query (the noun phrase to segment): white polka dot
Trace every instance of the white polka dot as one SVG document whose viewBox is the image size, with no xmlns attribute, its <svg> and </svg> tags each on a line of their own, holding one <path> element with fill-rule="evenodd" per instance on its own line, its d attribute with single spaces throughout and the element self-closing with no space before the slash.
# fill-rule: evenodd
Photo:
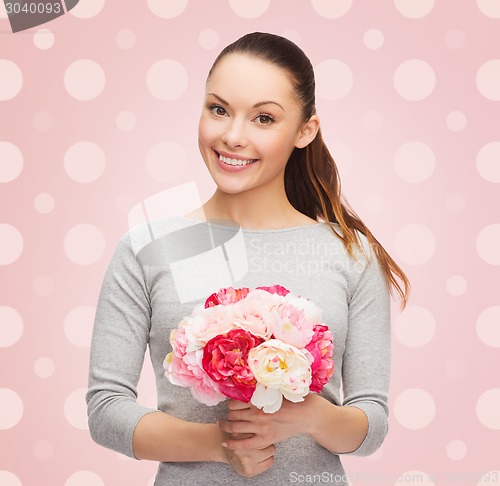
<svg viewBox="0 0 500 486">
<path fill-rule="evenodd" d="M 34 364 L 34 371 L 37 376 L 41 378 L 47 378 L 51 377 L 54 373 L 55 369 L 55 364 L 50 358 L 42 357 L 37 360 Z"/>
<path fill-rule="evenodd" d="M 481 341 L 485 344 L 492 347 L 500 347 L 500 306 L 493 306 L 483 310 L 478 317 L 476 323 L 476 331 Z"/>
<path fill-rule="evenodd" d="M 384 42 L 384 35 L 380 30 L 376 29 L 371 29 L 366 31 L 363 37 L 363 41 L 365 46 L 370 49 L 375 50 L 381 48 Z"/>
<path fill-rule="evenodd" d="M 500 253 L 498 250 L 500 247 L 500 224 L 490 224 L 481 229 L 476 239 L 476 249 L 481 259 L 489 264 L 496 265 L 500 265 Z"/>
<path fill-rule="evenodd" d="M 367 211 L 373 214 L 378 214 L 383 212 L 385 205 L 383 197 L 379 194 L 375 194 L 367 194 L 364 198 L 364 206 Z"/>
<path fill-rule="evenodd" d="M 13 473 L 9 471 L 4 470 L 0 470 L 0 484 L 3 486 L 23 486 L 21 480 Z M 4 4 L 0 1 L 0 5 Z"/>
<path fill-rule="evenodd" d="M 55 122 L 54 118 L 52 114 L 48 112 L 42 111 L 43 112 L 38 112 L 34 114 L 33 119 L 33 124 L 36 129 L 41 132 L 46 132 L 50 131 L 53 127 Z"/>
<path fill-rule="evenodd" d="M 188 4 L 188 0 L 170 0 L 167 2 L 163 0 L 146 0 L 149 8 L 155 16 L 166 19 L 170 19 L 178 16 L 184 11 Z"/>
<path fill-rule="evenodd" d="M 253 19 L 258 17 L 264 14 L 267 10 L 270 4 L 270 0 L 253 0 L 250 2 L 246 0 L 229 0 L 229 4 L 234 13 L 239 16 L 246 19 Z"/>
<path fill-rule="evenodd" d="M 5 101 L 14 98 L 21 91 L 23 84 L 23 75 L 21 70 L 17 64 L 10 60 L 6 59 L 0 59 L 0 78 L 2 81 L 0 85 L 0 101 Z"/>
<path fill-rule="evenodd" d="M 78 100 L 83 101 L 91 100 L 97 98 L 102 92 L 105 86 L 106 78 L 104 71 L 100 65 L 92 60 L 82 59 L 74 62 L 66 69 L 64 76 L 64 85 L 69 95 Z M 83 5 L 86 2 L 79 2 Z"/>
<path fill-rule="evenodd" d="M 23 320 L 21 316 L 17 310 L 11 307 L 0 305 L 0 348 L 10 347 L 16 343 L 22 336 L 24 327 Z"/>
<path fill-rule="evenodd" d="M 499 412 L 500 408 L 500 388 L 493 388 L 484 392 L 479 398 L 476 404 L 476 413 L 479 420 L 485 427 L 495 430 L 500 430 L 500 416 Z"/>
<path fill-rule="evenodd" d="M 8 265 L 16 261 L 22 253 L 24 244 L 22 235 L 17 228 L 9 224 L 0 224 L 0 265 Z"/>
<path fill-rule="evenodd" d="M 467 283 L 465 278 L 458 275 L 456 275 L 449 278 L 446 283 L 446 288 L 449 294 L 455 296 L 460 296 L 464 294 L 467 288 Z"/>
<path fill-rule="evenodd" d="M 104 5 L 105 1 L 103 0 L 93 0 L 89 2 L 81 1 L 72 9 L 69 12 L 76 17 L 82 19 L 86 19 L 94 17 L 100 13 Z"/>
<path fill-rule="evenodd" d="M 86 396 L 87 389 L 83 388 L 79 388 L 70 393 L 65 400 L 64 405 L 64 415 L 69 424 L 78 429 L 83 430 L 88 429 L 88 424 L 85 395 Z"/>
<path fill-rule="evenodd" d="M 466 38 L 465 34 L 462 30 L 456 29 L 451 29 L 446 33 L 445 40 L 446 45 L 451 49 L 455 50 L 460 49 L 465 46 Z"/>
<path fill-rule="evenodd" d="M 496 19 L 500 18 L 500 2 L 497 0 L 476 0 L 477 5 L 479 9 L 485 16 Z"/>
<path fill-rule="evenodd" d="M 89 471 L 78 471 L 71 475 L 67 480 L 63 486 L 105 486 L 104 482 L 96 473 Z"/>
<path fill-rule="evenodd" d="M 188 83 L 188 75 L 183 65 L 173 60 L 160 60 L 151 66 L 147 74 L 147 85 L 150 92 L 153 96 L 161 100 L 167 101 L 179 98 L 186 90 Z"/>
<path fill-rule="evenodd" d="M 182 146 L 174 142 L 166 141 L 154 145 L 150 150 L 147 156 L 147 169 L 151 176 L 156 180 L 162 182 L 174 182 L 182 179 L 189 166 L 187 154 Z"/>
<path fill-rule="evenodd" d="M 413 101 L 417 101 L 425 99 L 431 94 L 435 87 L 436 79 L 434 71 L 430 65 L 424 61 L 416 59 L 406 61 L 399 65 L 394 74 L 394 85 L 396 90 L 401 97 L 407 100 Z"/>
<path fill-rule="evenodd" d="M 465 364 L 463 360 L 459 358 L 453 358 L 447 361 L 445 370 L 447 375 L 452 378 L 457 379 L 461 378 L 465 372 Z"/>
<path fill-rule="evenodd" d="M 43 440 L 39 440 L 34 444 L 33 451 L 34 456 L 39 460 L 44 461 L 50 459 L 53 455 L 54 449 L 53 445 L 49 441 Z"/>
<path fill-rule="evenodd" d="M 5 141 L 0 141 L 0 159 L 2 162 L 0 168 L 0 183 L 6 183 L 10 182 L 18 177 L 22 171 L 24 163 L 23 155 L 20 149 L 13 143 Z"/>
<path fill-rule="evenodd" d="M 33 286 L 35 293 L 41 296 L 49 295 L 52 291 L 54 286 L 53 281 L 50 277 L 46 276 L 39 276 L 34 279 Z"/>
<path fill-rule="evenodd" d="M 488 471 L 481 474 L 481 478 L 480 482 L 477 483 L 477 486 L 493 486 L 491 485 L 495 483 L 493 482 L 497 482 L 500 477 L 500 470 L 490 470 L 492 471 Z"/>
<path fill-rule="evenodd" d="M 394 0 L 395 5 L 400 14 L 408 18 L 416 19 L 424 17 L 430 13 L 434 6 L 435 0 Z"/>
<path fill-rule="evenodd" d="M 413 141 L 402 145 L 397 151 L 394 158 L 394 168 L 399 177 L 407 182 L 414 183 L 419 183 L 428 179 L 433 173 L 435 168 L 436 162 L 435 154 L 429 146 L 421 142 Z"/>
<path fill-rule="evenodd" d="M 378 131 L 382 128 L 384 124 L 384 120 L 383 116 L 379 112 L 373 111 L 369 111 L 364 115 L 363 122 L 364 126 L 367 131 L 374 132 Z"/>
<path fill-rule="evenodd" d="M 130 49 L 134 47 L 136 43 L 136 34 L 130 29 L 124 29 L 119 30 L 115 37 L 115 41 L 119 48 L 126 50 Z"/>
<path fill-rule="evenodd" d="M 120 194 L 115 200 L 115 207 L 120 213 L 128 215 L 131 208 L 137 204 L 136 197 L 130 194 L 126 193 L 124 194 Z"/>
<path fill-rule="evenodd" d="M 106 241 L 102 231 L 92 224 L 78 224 L 68 231 L 64 239 L 64 250 L 68 258 L 75 263 L 81 265 L 90 265 L 96 262 L 103 256 L 105 249 Z"/>
<path fill-rule="evenodd" d="M 419 224 L 409 224 L 404 226 L 396 233 L 395 242 L 396 251 L 401 259 L 408 264 L 417 265 L 423 264 L 430 260 L 434 254 L 436 245 L 436 239 L 432 231 L 426 226 Z"/>
<path fill-rule="evenodd" d="M 464 442 L 459 440 L 452 440 L 447 444 L 446 449 L 446 453 L 449 458 L 456 461 L 460 461 L 465 457 L 467 452 L 467 448 Z"/>
<path fill-rule="evenodd" d="M 446 124 L 449 129 L 456 132 L 464 130 L 467 124 L 467 119 L 464 113 L 459 111 L 453 111 L 448 114 L 446 120 Z"/>
<path fill-rule="evenodd" d="M 432 479 L 432 474 L 419 470 L 413 470 L 409 471 L 406 471 L 402 473 L 399 473 L 396 482 L 393 484 L 396 486 L 411 485 L 415 485 L 434 486 L 434 483 Z"/>
<path fill-rule="evenodd" d="M 0 415 L 0 430 L 5 430 L 10 429 L 17 425 L 23 416 L 24 410 L 23 402 L 20 396 L 13 390 L 6 388 L 0 388 L 0 400 L 2 411 Z"/>
<path fill-rule="evenodd" d="M 129 111 L 122 111 L 117 115 L 116 122 L 118 128 L 122 131 L 128 132 L 133 130 L 137 124 L 137 120 L 135 114 Z"/>
<path fill-rule="evenodd" d="M 87 141 L 83 141 L 74 144 L 67 150 L 64 159 L 64 167 L 69 177 L 77 182 L 84 183 L 92 182 L 99 178 L 103 173 L 106 165 L 106 158 L 102 149 L 95 143 Z"/>
<path fill-rule="evenodd" d="M 33 37 L 33 41 L 35 46 L 40 49 L 44 50 L 49 49 L 54 45 L 55 39 L 54 33 L 48 29 L 41 29 L 36 31 Z"/>
<path fill-rule="evenodd" d="M 332 2 L 331 0 L 311 0 L 312 5 L 317 14 L 322 17 L 329 18 L 339 18 L 345 15 L 350 9 L 352 5 L 353 1 L 351 0 L 337 0 Z"/>
<path fill-rule="evenodd" d="M 6 9 L 5 4 L 4 2 L 0 2 L 0 19 L 4 19 L 8 18 L 7 12 Z"/>
<path fill-rule="evenodd" d="M 47 193 L 41 193 L 36 196 L 34 200 L 34 206 L 37 212 L 44 214 L 50 213 L 54 209 L 55 203 L 53 196 Z"/>
<path fill-rule="evenodd" d="M 465 209 L 466 203 L 464 197 L 460 194 L 453 193 L 453 194 L 448 195 L 445 201 L 445 206 L 448 212 L 456 214 L 461 212 Z"/>
<path fill-rule="evenodd" d="M 353 75 L 348 65 L 341 61 L 337 60 L 325 60 L 317 65 L 315 69 L 317 92 L 319 96 L 327 100 L 339 100 L 347 96 L 352 89 L 353 85 Z"/>
<path fill-rule="evenodd" d="M 490 182 L 499 183 L 500 181 L 500 141 L 496 141 L 485 144 L 479 151 L 476 157 L 476 166 L 479 173 L 484 179 Z"/>
<path fill-rule="evenodd" d="M 86 306 L 82 306 L 72 309 L 66 316 L 64 323 L 64 332 L 67 339 L 76 346 L 84 348 L 90 347 L 93 326 L 96 310 L 94 307 Z"/>
<path fill-rule="evenodd" d="M 301 43 L 302 39 L 300 33 L 293 29 L 285 29 L 281 34 L 281 36 L 286 38 L 298 45 Z"/>
<path fill-rule="evenodd" d="M 219 34 L 215 30 L 211 29 L 206 29 L 199 33 L 198 41 L 201 47 L 208 50 L 215 48 L 219 43 Z"/>
<path fill-rule="evenodd" d="M 493 59 L 482 64 L 476 75 L 476 84 L 479 91 L 485 98 L 495 101 L 500 100 L 500 59 Z"/>
<path fill-rule="evenodd" d="M 435 405 L 434 400 L 428 392 L 422 389 L 416 388 L 411 388 L 400 393 L 396 398 L 394 404 L 394 413 L 397 421 L 405 428 L 415 430 L 421 429 L 426 427 L 433 421 L 435 414 Z"/>
<path fill-rule="evenodd" d="M 395 332 L 396 336 L 401 343 L 410 347 L 420 347 L 430 342 L 434 337 L 436 326 L 435 319 L 431 312 L 423 307 L 419 306 L 410 306 L 402 313 L 397 315 L 395 322 Z"/>
</svg>

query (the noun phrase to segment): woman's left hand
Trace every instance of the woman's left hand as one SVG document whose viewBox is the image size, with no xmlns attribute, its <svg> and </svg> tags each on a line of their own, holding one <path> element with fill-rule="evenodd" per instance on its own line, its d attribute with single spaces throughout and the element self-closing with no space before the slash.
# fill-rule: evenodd
<svg viewBox="0 0 500 486">
<path fill-rule="evenodd" d="M 229 449 L 238 450 L 249 448 L 263 448 L 279 442 L 299 433 L 308 433 L 310 426 L 310 419 L 314 417 L 312 409 L 314 402 L 319 396 L 309 393 L 302 402 L 294 403 L 284 399 L 280 409 L 274 413 L 266 413 L 249 403 L 233 400 L 228 401 L 228 413 L 227 420 L 219 421 L 219 427 L 225 432 L 232 434 L 253 434 L 251 438 L 228 440 L 225 443 Z"/>
</svg>

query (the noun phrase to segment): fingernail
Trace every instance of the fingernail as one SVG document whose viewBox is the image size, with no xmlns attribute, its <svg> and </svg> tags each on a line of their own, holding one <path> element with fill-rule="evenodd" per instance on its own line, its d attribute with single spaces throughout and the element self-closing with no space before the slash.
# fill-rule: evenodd
<svg viewBox="0 0 500 486">
<path fill-rule="evenodd" d="M 228 446 L 226 442 L 222 442 L 221 445 L 223 447 L 227 447 Z"/>
</svg>

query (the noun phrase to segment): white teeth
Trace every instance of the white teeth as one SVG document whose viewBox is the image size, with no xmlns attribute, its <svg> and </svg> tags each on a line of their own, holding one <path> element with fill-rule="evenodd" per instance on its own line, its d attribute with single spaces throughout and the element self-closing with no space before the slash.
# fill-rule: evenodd
<svg viewBox="0 0 500 486">
<path fill-rule="evenodd" d="M 248 165 L 252 163 L 256 162 L 256 159 L 244 160 L 233 159 L 231 158 L 225 157 L 219 154 L 219 160 L 229 165 L 238 166 Z"/>
</svg>

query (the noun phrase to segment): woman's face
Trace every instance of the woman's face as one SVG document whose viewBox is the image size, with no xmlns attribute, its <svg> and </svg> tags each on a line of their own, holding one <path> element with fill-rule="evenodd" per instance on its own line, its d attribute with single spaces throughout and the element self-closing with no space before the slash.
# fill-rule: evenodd
<svg viewBox="0 0 500 486">
<path fill-rule="evenodd" d="M 205 101 L 199 124 L 199 149 L 211 175 L 220 190 L 226 193 L 233 194 L 265 186 L 271 189 L 283 184 L 284 172 L 287 161 L 295 146 L 302 146 L 302 119 L 301 106 L 294 96 L 292 85 L 286 71 L 264 60 L 240 54 L 230 54 L 221 60 L 212 73 L 207 83 Z"/>
</svg>

